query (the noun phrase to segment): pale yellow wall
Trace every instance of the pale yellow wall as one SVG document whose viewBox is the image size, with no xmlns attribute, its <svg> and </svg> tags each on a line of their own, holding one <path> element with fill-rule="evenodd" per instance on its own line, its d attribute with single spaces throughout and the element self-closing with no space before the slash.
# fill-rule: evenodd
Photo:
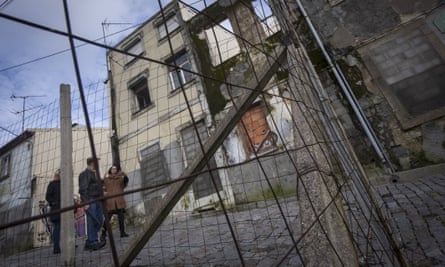
<svg viewBox="0 0 445 267">
<path fill-rule="evenodd" d="M 113 78 L 112 82 L 116 92 L 116 102 L 115 106 L 117 118 L 118 135 L 121 141 L 120 148 L 121 163 L 124 170 L 130 172 L 139 169 L 138 151 L 145 146 L 154 142 L 160 141 L 161 148 L 175 140 L 178 140 L 176 131 L 178 127 L 190 121 L 190 115 L 185 106 L 186 102 L 180 89 L 172 93 L 167 66 L 139 59 L 126 66 L 125 55 L 112 51 L 109 55 L 109 60 Z M 172 55 L 167 38 L 159 41 L 159 32 L 152 22 L 158 19 L 159 15 L 151 20 L 120 43 L 117 48 L 121 49 L 134 37 L 142 33 L 142 41 L 144 45 L 144 52 L 143 56 L 164 62 Z M 136 115 L 132 115 L 132 94 L 128 88 L 129 81 L 136 77 L 148 69 L 148 83 L 151 99 L 154 104 Z M 201 105 L 198 100 L 197 78 L 184 86 L 189 101 L 193 103 L 192 109 L 195 116 L 201 116 L 202 112 Z M 177 31 L 170 39 L 175 53 L 186 49 L 181 31 Z M 189 62 L 193 55 L 188 54 Z M 168 113 L 172 116 L 167 117 Z"/>
<path fill-rule="evenodd" d="M 32 173 L 36 180 L 36 186 L 33 195 L 33 215 L 39 214 L 39 201 L 45 200 L 45 195 L 48 184 L 53 178 L 54 173 L 60 166 L 60 129 L 32 129 L 36 132 L 33 138 L 33 146 Z M 73 142 L 73 152 L 72 156 L 73 162 L 73 178 L 74 190 L 73 194 L 77 194 L 78 190 L 78 176 L 86 167 L 86 158 L 90 157 L 91 153 L 87 132 L 85 128 L 74 128 L 72 132 Z M 100 158 L 99 162 L 101 177 L 112 163 L 111 151 L 109 139 L 109 129 L 103 128 L 93 129 L 93 136 L 98 157 Z M 40 220 L 33 223 L 34 231 L 34 246 L 48 245 L 48 238 L 45 242 L 38 241 L 38 234 L 44 232 L 43 224 Z"/>
<path fill-rule="evenodd" d="M 139 134 L 125 142 L 120 145 L 120 154 L 122 167 L 125 171 L 130 172 L 139 169 L 139 156 L 138 154 L 139 150 L 152 143 L 159 142 L 161 147 L 162 148 L 171 142 L 179 140 L 178 132 L 182 125 L 190 123 L 190 116 L 188 110 L 184 110 L 171 118 L 157 125 L 139 133 Z M 192 111 L 196 118 L 200 118 L 202 114 L 201 108 L 198 103 L 197 105 L 192 106 Z"/>
<path fill-rule="evenodd" d="M 154 120 L 166 113 L 181 101 L 183 95 L 179 94 L 170 95 L 170 86 L 167 66 L 149 62 L 142 59 L 138 59 L 129 66 L 125 66 L 125 55 L 112 52 L 111 68 L 113 75 L 113 82 L 116 89 L 116 104 L 117 122 L 119 126 L 119 135 L 124 136 L 128 133 L 150 121 Z M 133 98 L 132 93 L 128 90 L 128 86 L 131 79 L 134 78 L 148 69 L 148 84 L 151 98 L 154 106 L 145 110 L 134 116 L 132 112 Z M 161 61 L 165 61 L 171 54 L 168 43 L 165 39 L 160 43 L 158 40 L 158 33 L 157 29 L 153 28 L 151 23 L 148 24 L 135 34 L 143 33 L 142 41 L 144 45 L 145 51 L 143 56 Z M 181 33 L 177 33 L 171 38 L 174 51 L 179 51 L 184 47 Z M 129 41 L 135 35 L 131 35 L 128 39 Z"/>
</svg>

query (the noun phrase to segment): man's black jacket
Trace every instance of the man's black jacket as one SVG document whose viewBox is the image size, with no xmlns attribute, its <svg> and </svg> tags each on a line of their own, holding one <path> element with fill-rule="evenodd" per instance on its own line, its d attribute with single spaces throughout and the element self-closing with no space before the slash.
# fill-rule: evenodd
<svg viewBox="0 0 445 267">
<path fill-rule="evenodd" d="M 45 198 L 48 203 L 49 203 L 51 210 L 52 211 L 60 209 L 61 205 L 61 197 L 60 180 L 52 180 L 48 185 Z M 60 220 L 60 214 L 55 214 L 57 215 L 53 215 L 49 218 L 53 221 L 58 220 Z"/>
<path fill-rule="evenodd" d="M 81 197 L 81 200 L 84 202 L 100 197 L 102 193 L 102 185 L 100 181 L 96 178 L 96 176 L 95 172 L 89 169 L 85 169 L 79 176 L 79 193 Z"/>
</svg>

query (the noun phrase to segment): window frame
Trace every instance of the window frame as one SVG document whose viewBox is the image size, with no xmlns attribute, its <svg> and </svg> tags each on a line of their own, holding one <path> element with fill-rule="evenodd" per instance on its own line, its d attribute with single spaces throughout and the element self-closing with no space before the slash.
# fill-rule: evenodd
<svg viewBox="0 0 445 267">
<path fill-rule="evenodd" d="M 263 101 L 258 101 L 253 103 L 242 117 L 238 125 L 241 135 L 241 139 L 245 149 L 247 157 L 251 158 L 255 156 L 255 154 L 259 156 L 275 151 L 277 149 L 276 134 L 272 130 L 267 120 L 268 112 Z M 256 145 L 255 140 L 258 135 L 255 131 L 261 129 L 266 130 L 263 140 L 258 144 L 260 145 L 257 149 Z M 255 116 L 259 116 L 261 121 L 264 121 L 259 128 L 251 128 L 252 125 L 259 120 L 251 121 Z M 265 142 L 267 142 L 268 146 L 264 147 Z M 251 136 L 256 134 L 257 136 Z"/>
<path fill-rule="evenodd" d="M 176 11 L 172 10 L 170 10 L 165 16 L 165 23 L 161 16 L 154 24 L 158 33 L 158 36 L 160 41 L 165 39 L 170 35 L 174 33 L 181 27 L 179 19 L 176 13 Z M 174 28 L 170 29 L 169 26 L 168 22 L 173 19 L 175 21 L 176 25 Z M 167 25 L 168 35 L 166 30 L 165 29 L 165 25 Z M 161 31 L 165 33 L 162 36 Z"/>
<path fill-rule="evenodd" d="M 130 52 L 130 50 L 138 45 L 142 46 L 141 47 L 141 51 L 136 55 L 143 55 L 145 52 L 142 36 L 142 33 L 139 33 L 126 43 L 122 48 L 127 52 L 134 54 L 137 54 L 135 53 Z M 125 55 L 125 65 L 129 65 L 136 61 L 138 58 L 133 56 L 127 55 Z"/>
<path fill-rule="evenodd" d="M 148 162 L 150 162 L 150 159 L 157 155 L 159 160 L 159 162 L 158 163 L 163 166 L 161 166 L 164 175 L 163 179 L 164 178 L 162 182 L 166 182 L 171 180 L 170 174 L 168 168 L 168 164 L 166 159 L 163 155 L 164 151 L 161 147 L 161 144 L 159 140 L 158 141 L 152 142 L 146 145 L 139 149 L 138 150 L 138 158 L 141 175 L 147 170 L 143 170 L 144 165 Z"/>
<path fill-rule="evenodd" d="M 195 79 L 195 77 L 192 73 L 186 72 L 182 69 L 188 69 L 184 66 L 189 65 L 188 70 L 192 71 L 192 63 L 187 52 L 188 51 L 183 50 L 166 60 L 166 63 L 170 65 L 175 65 L 175 62 L 180 69 L 172 66 L 168 66 L 168 74 L 170 86 L 170 93 L 172 93 L 181 88 L 181 81 L 183 86 L 187 84 Z M 180 58 L 184 56 L 185 60 L 182 62 L 178 62 L 179 57 Z M 175 84 L 177 80 L 178 84 Z"/>
<path fill-rule="evenodd" d="M 128 83 L 128 89 L 130 92 L 132 100 L 132 114 L 136 114 L 148 108 L 153 105 L 153 101 L 151 95 L 149 86 L 148 81 L 148 77 L 147 73 L 143 73 L 137 76 Z M 140 106 L 140 102 L 137 93 L 142 90 L 145 90 L 148 97 L 148 103 L 142 107 Z M 144 87 L 140 86 L 143 82 Z"/>
<path fill-rule="evenodd" d="M 11 173 L 11 152 L 9 152 L 0 157 L 0 181 L 1 181 L 10 177 Z M 4 169 L 5 167 L 3 162 L 5 158 L 9 158 L 8 159 L 6 170 L 6 172 L 4 175 Z"/>
</svg>

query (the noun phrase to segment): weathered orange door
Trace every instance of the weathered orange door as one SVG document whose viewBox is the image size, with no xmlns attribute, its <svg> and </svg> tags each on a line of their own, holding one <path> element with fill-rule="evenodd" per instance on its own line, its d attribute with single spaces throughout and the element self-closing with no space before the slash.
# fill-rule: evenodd
<svg viewBox="0 0 445 267">
<path fill-rule="evenodd" d="M 261 102 L 260 102 L 253 105 L 242 117 L 242 121 L 244 124 L 246 129 L 244 129 L 243 124 L 239 126 L 243 135 L 244 143 L 249 153 L 263 153 L 275 148 L 275 135 L 271 131 L 269 126 L 267 122 L 266 116 L 264 111 L 264 107 Z"/>
</svg>

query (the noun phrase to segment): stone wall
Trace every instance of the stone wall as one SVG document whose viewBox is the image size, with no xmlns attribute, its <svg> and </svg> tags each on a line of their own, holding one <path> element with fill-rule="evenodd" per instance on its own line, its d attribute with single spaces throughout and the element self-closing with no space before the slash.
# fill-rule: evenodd
<svg viewBox="0 0 445 267">
<path fill-rule="evenodd" d="M 280 197 L 288 195 L 296 195 L 296 172 L 295 167 L 289 157 L 285 152 L 281 151 L 282 152 L 265 157 L 260 158 L 261 166 L 256 159 L 238 166 L 232 167 L 227 170 L 230 180 L 236 204 L 272 198 L 273 196 L 271 189 L 268 184 L 266 177 L 270 182 L 275 193 Z M 290 152 L 292 156 L 294 153 Z"/>
<path fill-rule="evenodd" d="M 335 1 L 319 0 L 309 1 L 303 0 L 304 5 L 327 46 L 347 78 L 364 111 L 397 170 L 408 169 L 445 161 L 445 78 L 445 37 L 433 23 L 434 19 L 445 13 L 444 1 L 426 0 L 419 1 L 411 0 L 406 1 L 388 0 L 351 0 Z M 301 21 L 299 28 L 312 60 L 329 95 L 335 109 L 361 161 L 371 170 L 378 160 L 335 80 L 328 72 L 328 67 L 305 25 Z"/>
<path fill-rule="evenodd" d="M 33 237 L 32 232 L 31 223 L 25 223 L 1 231 L 4 233 L 0 233 L 0 255 L 10 255 L 31 249 L 32 249 L 33 245 Z M 5 223 L 15 221 L 24 218 L 29 217 L 31 213 L 31 200 L 28 199 L 23 203 L 21 205 L 17 206 L 12 209 L 0 212 L 0 223 Z"/>
</svg>

